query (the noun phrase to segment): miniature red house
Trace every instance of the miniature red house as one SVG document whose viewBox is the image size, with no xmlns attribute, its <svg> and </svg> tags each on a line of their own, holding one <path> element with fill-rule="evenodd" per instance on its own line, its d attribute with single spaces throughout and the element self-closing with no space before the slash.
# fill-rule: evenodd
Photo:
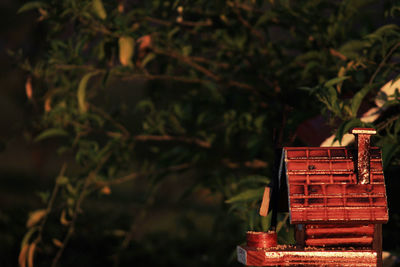
<svg viewBox="0 0 400 267">
<path fill-rule="evenodd" d="M 388 222 L 388 213 L 381 152 L 378 147 L 370 147 L 370 136 L 376 133 L 375 129 L 365 128 L 356 128 L 351 131 L 356 137 L 356 148 L 336 147 L 287 147 L 283 148 L 278 175 L 279 184 L 282 185 L 286 179 L 288 204 L 290 223 L 294 225 L 296 234 L 296 245 L 288 245 L 284 246 L 276 244 L 276 233 L 248 232 L 247 237 L 247 246 L 237 246 L 238 260 L 244 264 L 258 266 L 270 266 L 277 265 L 286 266 L 303 265 L 346 266 L 380 266 L 382 241 L 381 236 L 381 224 Z M 269 198 L 269 193 L 267 189 L 260 212 L 266 215 L 266 204 L 268 210 Z"/>
</svg>

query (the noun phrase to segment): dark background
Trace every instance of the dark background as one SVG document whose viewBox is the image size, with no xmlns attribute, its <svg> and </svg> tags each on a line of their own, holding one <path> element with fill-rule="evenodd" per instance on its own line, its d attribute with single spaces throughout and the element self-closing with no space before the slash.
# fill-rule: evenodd
<svg viewBox="0 0 400 267">
<path fill-rule="evenodd" d="M 39 56 L 44 52 L 41 43 L 45 30 L 41 24 L 35 23 L 36 16 L 30 12 L 17 15 L 16 12 L 24 1 L 10 0 L 0 0 L 0 104 L 1 108 L 0 121 L 0 266 L 16 266 L 21 242 L 26 230 L 26 221 L 30 211 L 44 207 L 36 193 L 50 189 L 54 182 L 54 178 L 61 166 L 61 161 L 55 154 L 56 143 L 48 141 L 37 144 L 32 142 L 28 129 L 35 114 L 35 105 L 27 99 L 24 87 L 26 75 L 8 55 L 7 51 L 23 49 L 25 55 L 31 58 Z M 183 204 L 170 195 L 180 196 L 184 187 L 176 189 L 175 177 L 171 177 L 163 185 L 164 189 L 155 200 L 155 205 L 147 211 L 152 215 L 135 223 L 138 230 L 135 239 L 141 241 L 132 243 L 131 251 L 135 252 L 126 254 L 123 259 L 128 262 L 132 258 L 139 262 L 151 262 L 147 265 L 172 266 L 177 263 L 181 266 L 193 266 L 193 259 L 197 259 L 197 266 L 207 266 L 210 259 L 208 250 L 213 250 L 213 255 L 228 255 L 230 250 L 232 266 L 236 265 L 232 247 L 228 244 L 241 243 L 245 229 L 240 229 L 240 224 L 226 219 L 226 226 L 219 229 L 221 236 L 209 237 L 212 218 L 218 213 L 214 204 L 219 202 L 218 195 L 211 196 L 205 191 L 198 192 Z M 82 234 L 71 242 L 64 257 L 66 266 L 72 266 L 78 260 L 82 266 L 109 266 L 101 257 L 95 258 L 88 256 L 110 252 L 118 243 L 111 233 L 103 230 L 104 225 L 115 225 L 114 231 L 129 228 L 132 215 L 139 209 L 135 203 L 140 203 L 140 188 L 131 188 L 129 184 L 115 189 L 111 196 L 95 197 L 95 201 L 89 201 L 85 205 L 91 206 L 92 212 L 80 219 L 79 224 L 84 227 Z M 397 190 L 400 186 L 398 176 L 400 170 L 393 168 L 385 173 L 387 182 L 390 216 L 390 222 L 383 227 L 384 235 L 384 250 L 400 255 L 400 244 L 398 240 L 400 234 L 399 199 Z M 214 240 L 216 244 L 221 244 L 219 238 L 225 238 L 226 247 L 210 244 L 210 240 Z M 124 92 L 122 85 L 120 87 L 115 92 Z M 227 236 L 231 236 L 231 240 L 226 240 Z M 190 176 L 186 182 L 190 184 Z M 227 259 L 220 259 L 222 263 Z"/>
</svg>

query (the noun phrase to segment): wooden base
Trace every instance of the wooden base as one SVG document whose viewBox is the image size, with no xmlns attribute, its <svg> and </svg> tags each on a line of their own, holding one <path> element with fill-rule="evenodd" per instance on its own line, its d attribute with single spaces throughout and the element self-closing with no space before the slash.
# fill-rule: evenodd
<svg viewBox="0 0 400 267">
<path fill-rule="evenodd" d="M 237 246 L 237 255 L 238 261 L 246 265 L 257 266 L 273 266 L 277 265 L 282 266 L 358 266 L 377 266 L 378 256 L 377 252 L 374 250 L 331 250 L 311 248 L 307 249 L 308 248 L 303 249 L 296 247 L 283 247 L 285 246 L 269 249 L 260 249 L 243 246 Z"/>
</svg>

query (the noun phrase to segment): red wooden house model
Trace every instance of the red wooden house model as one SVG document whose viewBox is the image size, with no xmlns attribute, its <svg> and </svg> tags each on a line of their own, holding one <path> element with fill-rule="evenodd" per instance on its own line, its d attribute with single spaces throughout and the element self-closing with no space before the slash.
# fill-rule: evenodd
<svg viewBox="0 0 400 267">
<path fill-rule="evenodd" d="M 365 128 L 356 128 L 351 131 L 356 137 L 356 149 L 344 147 L 287 147 L 283 148 L 278 175 L 278 184 L 273 190 L 282 191 L 283 187 L 287 186 L 288 207 L 290 218 L 290 222 L 295 228 L 296 245 L 277 245 L 274 229 L 268 232 L 247 232 L 247 246 L 237 246 L 238 260 L 244 264 L 258 266 L 271 266 L 275 265 L 288 266 L 300 265 L 333 266 L 380 266 L 382 241 L 381 224 L 388 222 L 388 212 L 381 153 L 379 148 L 370 147 L 370 136 L 376 133 L 375 129 Z M 269 204 L 269 189 L 264 195 L 260 214 L 266 216 Z"/>
</svg>

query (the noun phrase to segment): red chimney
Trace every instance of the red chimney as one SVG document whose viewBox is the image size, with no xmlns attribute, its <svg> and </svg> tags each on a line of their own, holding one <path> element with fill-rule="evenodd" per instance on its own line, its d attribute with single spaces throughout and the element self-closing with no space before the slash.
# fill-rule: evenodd
<svg viewBox="0 0 400 267">
<path fill-rule="evenodd" d="M 376 134 L 376 130 L 372 128 L 354 128 L 351 133 L 355 135 L 357 150 L 357 182 L 360 184 L 369 184 L 370 182 L 370 136 Z"/>
</svg>

